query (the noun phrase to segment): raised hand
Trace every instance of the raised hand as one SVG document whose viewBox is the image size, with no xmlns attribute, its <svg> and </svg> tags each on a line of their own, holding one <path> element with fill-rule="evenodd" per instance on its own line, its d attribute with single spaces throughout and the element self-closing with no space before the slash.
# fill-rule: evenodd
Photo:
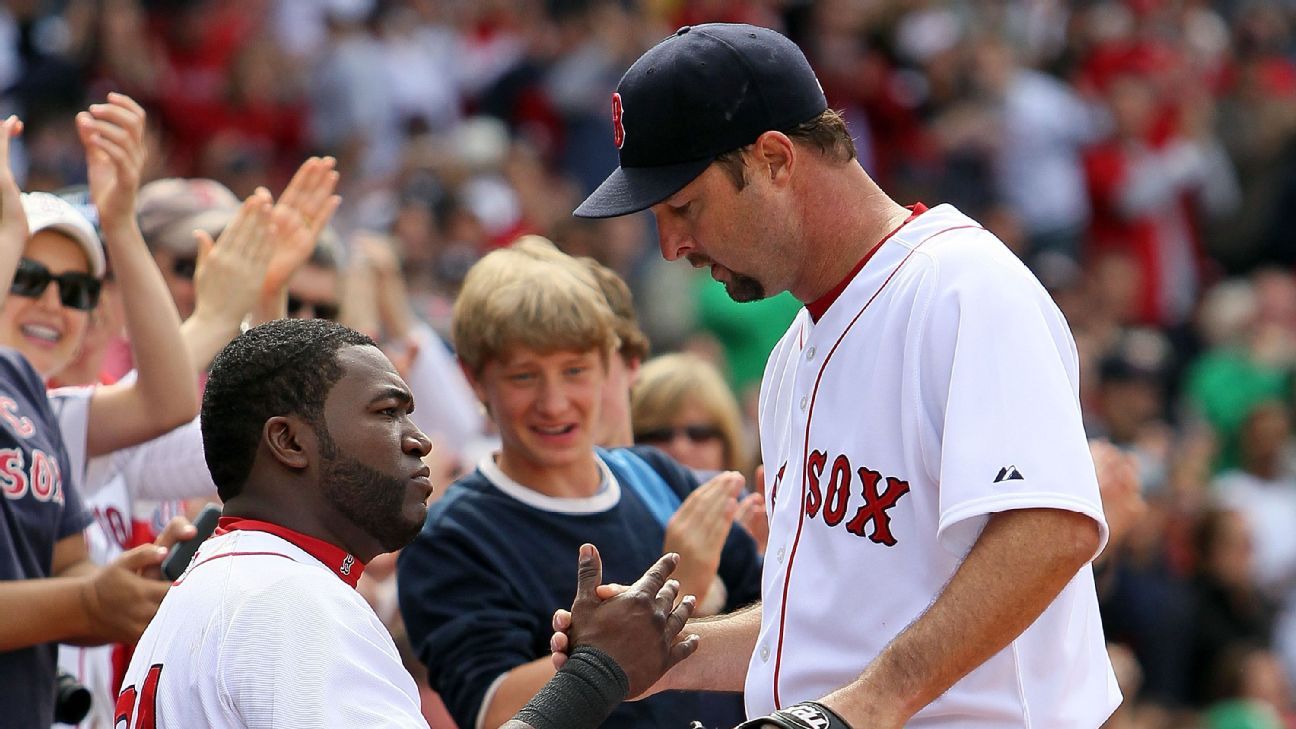
<svg viewBox="0 0 1296 729">
<path fill-rule="evenodd" d="M 26 245 L 29 233 L 27 219 L 21 203 L 21 192 L 10 167 L 10 140 L 22 132 L 23 124 L 16 116 L 11 116 L 0 123 L 0 287 L 0 298 L 8 291 L 19 259 Z"/>
<path fill-rule="evenodd" d="M 200 230 L 194 231 L 198 244 L 198 258 L 194 277 L 195 289 L 195 316 L 210 317 L 213 322 L 237 326 L 257 302 L 275 249 L 274 240 L 275 228 L 270 220 L 273 201 L 269 192 L 263 188 L 259 188 L 252 196 L 248 197 L 215 242 L 207 232 Z"/>
<path fill-rule="evenodd" d="M 272 219 L 278 231 L 274 252 L 263 282 L 262 294 L 265 298 L 278 295 L 284 288 L 295 271 L 309 259 L 323 230 L 331 219 L 342 199 L 335 192 L 340 174 L 335 170 L 336 160 L 331 157 L 311 157 L 299 167 L 272 210 Z"/>
<path fill-rule="evenodd" d="M 147 156 L 145 137 L 145 112 L 134 100 L 124 94 L 108 93 L 107 103 L 91 105 L 88 110 L 76 114 L 76 125 L 79 137 L 86 150 L 88 182 L 92 200 L 99 214 L 101 225 L 105 229 L 124 224 L 134 224 L 135 205 L 142 169 Z"/>
<path fill-rule="evenodd" d="M 687 592 L 695 594 L 700 602 L 704 601 L 718 570 L 723 548 L 738 511 L 738 497 L 745 481 L 738 472 L 724 472 L 717 475 L 689 495 L 667 524 L 663 552 L 677 552 L 681 556 L 677 576 Z"/>
<path fill-rule="evenodd" d="M 564 648 L 593 647 L 607 654 L 619 665 L 629 681 L 629 697 L 635 697 L 645 692 L 672 667 L 696 651 L 699 642 L 696 635 L 679 637 L 697 601 L 689 594 L 676 605 L 680 583 L 669 578 L 679 561 L 679 555 L 665 554 L 633 584 L 615 596 L 606 599 L 599 597 L 597 589 L 602 579 L 601 559 L 596 548 L 589 544 L 581 546 L 577 591 L 564 636 Z"/>
</svg>

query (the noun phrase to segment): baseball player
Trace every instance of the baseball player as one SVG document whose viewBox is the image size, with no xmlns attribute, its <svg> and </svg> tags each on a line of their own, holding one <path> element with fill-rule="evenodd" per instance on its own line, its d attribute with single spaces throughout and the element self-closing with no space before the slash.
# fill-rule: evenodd
<svg viewBox="0 0 1296 729">
<path fill-rule="evenodd" d="M 204 461 L 198 418 L 145 443 L 86 458 L 90 406 L 99 387 L 70 386 L 50 390 L 51 405 L 64 433 L 86 507 L 96 520 L 85 532 L 92 562 L 106 565 L 125 550 L 152 537 L 183 505 L 183 499 L 215 497 L 216 489 Z M 291 246 L 273 244 L 272 235 L 282 239 L 316 234 L 296 223 L 298 218 L 328 213 L 335 180 L 329 161 L 314 158 L 304 163 L 284 192 L 279 204 L 291 206 L 295 215 L 274 215 L 270 194 L 262 189 L 223 219 L 219 245 L 209 243 L 191 289 L 188 306 L 195 311 L 180 328 L 179 343 L 190 353 L 195 369 L 188 373 L 195 385 L 216 352 L 238 332 L 240 322 L 260 296 L 269 260 Z M 91 711 L 79 725 L 84 729 L 105 729 L 114 725 L 113 707 L 128 654 L 125 645 L 88 646 L 65 645 L 60 648 L 59 667 L 92 692 Z M 163 222 L 155 212 L 148 217 L 155 229 Z"/>
<path fill-rule="evenodd" d="M 889 198 L 858 164 L 845 123 L 828 106 L 809 64 L 794 44 L 776 32 L 747 25 L 686 26 L 644 54 L 624 75 L 613 98 L 613 125 L 622 165 L 578 208 L 577 216 L 606 217 L 652 209 L 664 256 L 708 268 L 736 300 L 747 302 L 788 289 L 806 305 L 769 357 L 758 404 L 770 531 L 760 605 L 716 621 L 690 624 L 702 647 L 654 687 L 745 691 L 750 726 L 1094 729 L 1121 701 L 1106 654 L 1089 564 L 1108 536 L 1078 407 L 1078 359 L 1067 323 L 1039 283 L 1008 249 L 984 228 L 949 205 L 903 207 Z"/>
<path fill-rule="evenodd" d="M 215 360 L 203 399 L 202 432 L 209 465 L 225 506 L 216 536 L 204 542 L 165 600 L 137 646 L 116 705 L 117 725 L 133 729 L 164 727 L 425 727 L 414 682 L 402 665 L 390 635 L 355 587 L 369 559 L 405 545 L 421 529 L 432 488 L 423 458 L 432 446 L 409 417 L 414 405 L 409 389 L 370 338 L 328 321 L 283 319 L 258 326 L 236 338 Z M 687 597 L 676 608 L 678 582 L 666 580 L 679 558 L 669 554 L 646 572 L 634 594 L 601 601 L 593 592 L 602 575 L 596 550 L 582 545 L 573 642 L 587 647 L 507 727 L 515 729 L 593 728 L 631 691 L 643 691 L 671 665 L 696 649 L 696 639 L 675 640 L 695 602 Z"/>
</svg>

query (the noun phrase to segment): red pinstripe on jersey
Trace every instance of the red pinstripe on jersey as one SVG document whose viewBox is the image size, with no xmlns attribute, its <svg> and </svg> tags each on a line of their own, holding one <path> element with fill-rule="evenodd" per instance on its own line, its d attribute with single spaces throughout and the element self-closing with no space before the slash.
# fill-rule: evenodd
<svg viewBox="0 0 1296 729">
<path fill-rule="evenodd" d="M 865 311 L 882 292 L 910 258 L 924 243 L 940 235 L 957 230 L 981 228 L 975 225 L 962 225 L 943 229 L 932 234 L 915 245 L 896 266 L 851 320 L 839 336 L 823 360 L 810 395 L 803 443 L 801 500 L 797 528 L 785 569 L 782 598 L 780 609 L 773 681 L 773 697 L 775 707 L 782 708 L 779 685 L 787 612 L 787 605 L 792 571 L 805 520 L 808 469 L 806 465 L 809 455 L 809 437 L 820 383 L 834 353 Z M 915 207 L 915 212 L 905 222 L 909 222 L 927 208 Z M 899 231 L 897 227 L 883 242 Z M 844 285 L 837 292 L 837 296 L 845 289 Z M 881 242 L 873 250 L 880 248 Z"/>
</svg>

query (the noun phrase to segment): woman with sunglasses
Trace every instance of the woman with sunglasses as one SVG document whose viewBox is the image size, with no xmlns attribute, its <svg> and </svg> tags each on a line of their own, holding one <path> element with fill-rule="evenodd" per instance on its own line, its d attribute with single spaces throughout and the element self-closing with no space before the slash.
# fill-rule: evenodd
<svg viewBox="0 0 1296 729">
<path fill-rule="evenodd" d="M 154 578 L 165 552 L 149 544 L 129 551 L 102 569 L 91 564 L 82 530 L 90 520 L 77 493 L 87 453 L 103 453 L 149 439 L 195 417 L 198 400 L 186 351 L 176 345 L 180 322 L 135 225 L 134 201 L 144 154 L 142 109 L 126 96 L 111 94 L 106 104 L 97 104 L 76 117 L 77 130 L 86 149 L 89 183 L 118 279 L 129 294 L 124 307 L 140 366 L 138 377 L 130 383 L 96 388 L 80 401 L 83 418 L 58 417 L 45 395 L 43 382 L 68 364 L 85 336 L 90 310 L 96 306 L 106 258 L 92 226 L 65 202 L 49 195 L 20 196 L 8 164 L 8 142 L 22 127 L 12 116 L 0 125 L 0 285 L 8 292 L 0 306 L 0 411 L 0 476 L 4 530 L 0 534 L 0 647 L 0 703 L 15 726 L 48 726 L 52 722 L 55 644 L 60 639 L 94 642 L 135 640 L 166 593 L 167 584 Z"/>
<path fill-rule="evenodd" d="M 745 436 L 739 406 L 731 390 L 713 365 L 697 355 L 684 353 L 664 355 L 651 359 L 643 366 L 631 394 L 631 412 L 636 443 L 658 447 L 680 463 L 701 472 L 732 470 L 747 473 L 750 467 L 748 446 Z"/>
<path fill-rule="evenodd" d="M 181 322 L 161 276 L 140 235 L 135 216 L 135 202 L 145 153 L 143 109 L 122 94 L 110 94 L 106 103 L 93 105 L 76 116 L 76 127 L 85 148 L 90 192 L 122 299 L 124 315 L 137 365 L 135 379 L 94 388 L 86 397 L 82 434 L 64 432 L 70 450 L 85 448 L 80 460 L 144 442 L 194 418 L 199 400 L 187 351 L 178 345 Z M 24 194 L 22 203 L 29 219 L 30 234 L 7 297 L 0 309 L 0 344 L 20 351 L 47 381 L 69 364 L 82 345 L 92 310 L 96 307 L 106 266 L 104 250 L 92 226 L 70 204 L 46 193 Z"/>
</svg>

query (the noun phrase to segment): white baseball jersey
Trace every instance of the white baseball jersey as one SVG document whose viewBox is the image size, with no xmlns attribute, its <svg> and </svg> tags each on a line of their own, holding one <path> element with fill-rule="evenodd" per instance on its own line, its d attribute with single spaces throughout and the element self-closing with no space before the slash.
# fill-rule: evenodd
<svg viewBox="0 0 1296 729">
<path fill-rule="evenodd" d="M 426 727 L 415 683 L 403 666 L 389 633 L 354 587 L 362 571 L 362 564 L 338 547 L 276 525 L 250 520 L 222 518 L 217 534 L 202 544 L 186 572 L 174 584 L 136 647 L 116 706 L 117 729 L 265 728 L 310 727 Z"/>
<path fill-rule="evenodd" d="M 836 292 L 802 310 L 771 354 L 761 388 L 759 411 L 771 533 L 764 568 L 762 625 L 745 684 L 748 715 L 754 717 L 803 700 L 817 699 L 853 681 L 892 639 L 925 611 L 952 576 L 992 512 L 1039 507 L 1078 511 L 1099 522 L 1104 545 L 1107 532 L 1078 403 L 1078 358 L 1067 323 L 1048 295 L 1020 261 L 992 235 L 951 206 L 943 205 L 917 214 L 881 243 Z M 1119 705 L 1120 695 L 1107 657 L 1091 570 L 1085 566 L 1037 621 L 1007 647 L 914 716 L 909 727 L 1094 729 Z"/>
</svg>

